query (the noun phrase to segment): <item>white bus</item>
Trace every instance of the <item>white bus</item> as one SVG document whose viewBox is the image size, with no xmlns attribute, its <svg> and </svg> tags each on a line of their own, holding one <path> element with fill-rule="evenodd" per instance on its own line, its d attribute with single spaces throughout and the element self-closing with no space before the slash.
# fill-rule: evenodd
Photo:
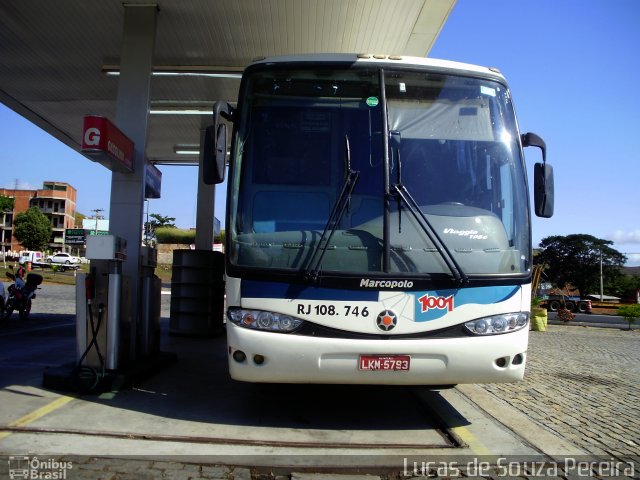
<svg viewBox="0 0 640 480">
<path fill-rule="evenodd" d="M 527 356 L 532 266 L 529 195 L 522 147 L 539 146 L 544 161 L 535 165 L 535 206 L 538 216 L 549 217 L 553 212 L 553 178 L 544 143 L 536 134 L 519 134 L 509 88 L 498 70 L 431 59 L 358 55 L 310 55 L 260 59 L 244 70 L 237 107 L 218 101 L 205 144 L 205 182 L 221 182 L 227 150 L 227 125 L 232 124 L 226 224 L 226 261 L 227 334 L 230 375 L 236 380 L 254 382 L 444 385 L 522 380 Z"/>
</svg>

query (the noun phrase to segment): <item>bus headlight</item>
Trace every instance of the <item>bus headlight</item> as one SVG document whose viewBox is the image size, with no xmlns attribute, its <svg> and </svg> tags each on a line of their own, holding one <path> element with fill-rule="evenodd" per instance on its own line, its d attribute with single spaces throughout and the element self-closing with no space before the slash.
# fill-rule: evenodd
<svg viewBox="0 0 640 480">
<path fill-rule="evenodd" d="M 469 332 L 475 335 L 492 335 L 512 332 L 523 328 L 528 325 L 529 315 L 527 312 L 519 312 L 486 317 L 467 322 L 464 325 Z"/>
<path fill-rule="evenodd" d="M 236 308 L 229 308 L 227 314 L 229 320 L 236 325 L 247 328 L 275 332 L 291 332 L 296 330 L 302 325 L 303 321 L 288 315 L 267 311 L 251 310 Z"/>
</svg>

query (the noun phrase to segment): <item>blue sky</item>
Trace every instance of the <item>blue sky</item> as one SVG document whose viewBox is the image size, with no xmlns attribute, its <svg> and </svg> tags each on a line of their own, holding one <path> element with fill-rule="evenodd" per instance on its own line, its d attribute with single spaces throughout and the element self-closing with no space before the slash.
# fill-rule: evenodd
<svg viewBox="0 0 640 480">
<path fill-rule="evenodd" d="M 534 246 L 545 236 L 583 233 L 615 241 L 614 248 L 623 253 L 640 253 L 640 98 L 636 92 L 640 83 L 640 55 L 636 52 L 640 44 L 640 0 L 458 0 L 430 55 L 432 57 L 498 67 L 509 81 L 521 131 L 532 131 L 545 138 L 549 162 L 553 165 L 556 189 L 554 218 L 548 219 L 533 218 Z M 528 171 L 532 172 L 533 163 L 540 158 L 538 149 L 526 149 Z M 640 255 L 629 256 L 635 265 L 640 265 Z"/>
<path fill-rule="evenodd" d="M 556 186 L 555 215 L 550 219 L 533 219 L 534 247 L 545 236 L 584 233 L 611 240 L 618 251 L 631 254 L 629 265 L 640 265 L 640 96 L 636 92 L 640 83 L 640 27 L 640 0 L 458 0 L 432 51 L 430 57 L 498 67 L 510 83 L 521 131 L 534 131 L 546 140 L 549 160 L 554 168 Z M 40 187 L 44 180 L 66 181 L 78 189 L 78 211 L 90 215 L 92 209 L 101 208 L 108 212 L 111 172 L 83 157 L 6 108 L 0 105 L 0 166 L 0 186 Z M 162 199 L 150 201 L 150 212 L 176 217 L 178 227 L 189 228 L 195 225 L 197 170 L 193 167 L 161 167 L 163 174 Z M 217 187 L 215 216 L 224 220 L 224 188 Z M 540 157 L 538 149 L 526 149 L 529 173 Z M 193 195 L 183 195 L 183 191 L 194 191 Z"/>
</svg>

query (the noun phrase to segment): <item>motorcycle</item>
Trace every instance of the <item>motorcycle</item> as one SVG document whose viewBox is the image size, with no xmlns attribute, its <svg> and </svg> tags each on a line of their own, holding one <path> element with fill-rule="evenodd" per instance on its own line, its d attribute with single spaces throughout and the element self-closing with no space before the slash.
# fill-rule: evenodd
<svg viewBox="0 0 640 480">
<path fill-rule="evenodd" d="M 36 298 L 36 291 L 44 279 L 40 274 L 30 273 L 26 276 L 26 282 L 12 273 L 6 271 L 6 276 L 15 282 L 7 288 L 8 296 L 5 302 L 2 312 L 2 320 L 9 320 L 14 310 L 18 311 L 19 318 L 23 320 L 27 319 L 31 310 L 32 300 Z M 9 269 L 13 269 L 11 265 Z"/>
</svg>

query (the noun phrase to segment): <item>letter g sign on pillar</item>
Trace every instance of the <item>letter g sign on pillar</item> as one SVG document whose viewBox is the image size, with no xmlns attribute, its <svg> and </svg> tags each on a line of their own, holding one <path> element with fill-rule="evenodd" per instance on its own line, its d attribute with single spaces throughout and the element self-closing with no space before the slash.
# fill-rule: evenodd
<svg viewBox="0 0 640 480">
<path fill-rule="evenodd" d="M 99 145 L 100 141 L 100 129 L 93 127 L 86 129 L 83 140 L 83 144 L 89 146 L 94 146 Z"/>
<path fill-rule="evenodd" d="M 107 119 L 99 116 L 88 115 L 84 117 L 82 144 L 83 153 L 95 153 L 106 150 L 105 139 L 108 135 Z"/>
<path fill-rule="evenodd" d="M 133 163 L 134 143 L 113 124 L 107 118 L 93 115 L 86 115 L 84 121 L 82 139 L 82 153 L 90 159 L 99 163 L 113 171 L 128 173 L 133 172 Z"/>
</svg>

